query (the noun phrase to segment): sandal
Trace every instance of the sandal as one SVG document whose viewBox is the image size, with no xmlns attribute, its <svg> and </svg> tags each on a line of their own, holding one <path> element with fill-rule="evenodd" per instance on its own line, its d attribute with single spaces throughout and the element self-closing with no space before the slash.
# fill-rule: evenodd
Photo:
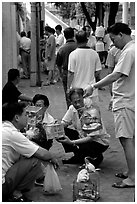
<svg viewBox="0 0 137 204">
<path fill-rule="evenodd" d="M 125 173 L 116 173 L 115 176 L 119 178 L 125 179 L 129 176 L 125 175 L 123 174 Z"/>
<path fill-rule="evenodd" d="M 135 188 L 135 185 L 129 185 L 125 183 L 123 182 L 125 181 L 121 181 L 116 183 L 115 183 L 111 186 L 117 188 Z"/>
</svg>

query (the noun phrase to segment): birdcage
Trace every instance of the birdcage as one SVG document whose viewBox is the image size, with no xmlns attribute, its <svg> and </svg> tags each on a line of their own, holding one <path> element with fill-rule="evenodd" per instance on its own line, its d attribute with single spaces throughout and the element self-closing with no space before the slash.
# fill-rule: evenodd
<svg viewBox="0 0 137 204">
<path fill-rule="evenodd" d="M 84 181 L 78 182 L 77 179 L 74 180 L 73 185 L 73 202 L 93 202 L 97 201 L 100 197 L 100 182 L 99 175 L 97 171 L 93 172 L 89 172 L 89 179 Z"/>
<path fill-rule="evenodd" d="M 46 131 L 47 137 L 49 139 L 58 139 L 64 137 L 65 133 L 64 132 L 64 128 L 63 124 L 59 123 L 54 123 L 56 124 L 47 124 L 49 125 L 45 124 L 43 126 Z"/>
<path fill-rule="evenodd" d="M 41 112 L 42 108 L 40 107 L 32 106 L 28 106 L 26 109 L 27 117 L 28 115 L 27 125 L 27 129 L 29 129 L 31 127 L 35 127 L 37 123 L 42 122 L 42 113 Z"/>
</svg>

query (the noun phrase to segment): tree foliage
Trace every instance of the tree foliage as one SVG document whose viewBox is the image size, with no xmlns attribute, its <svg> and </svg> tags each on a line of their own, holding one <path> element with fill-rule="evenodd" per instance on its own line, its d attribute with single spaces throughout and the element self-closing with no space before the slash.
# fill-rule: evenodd
<svg viewBox="0 0 137 204">
<path fill-rule="evenodd" d="M 115 23 L 115 18 L 118 10 L 119 2 L 52 2 L 56 8 L 57 10 L 58 8 L 59 15 L 66 19 L 72 19 L 73 17 L 81 15 L 80 16 L 84 19 L 85 17 L 85 22 L 86 20 L 95 32 L 97 21 L 99 22 L 99 25 L 103 24 L 104 16 L 104 12 L 109 9 L 109 15 L 108 26 L 113 25 L 111 24 Z M 93 19 L 94 16 L 94 21 Z"/>
</svg>

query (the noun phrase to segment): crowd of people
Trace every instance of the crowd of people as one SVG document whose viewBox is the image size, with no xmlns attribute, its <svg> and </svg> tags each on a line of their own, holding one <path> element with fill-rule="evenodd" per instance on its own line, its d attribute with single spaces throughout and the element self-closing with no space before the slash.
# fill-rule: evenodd
<svg viewBox="0 0 137 204">
<path fill-rule="evenodd" d="M 46 85 L 54 84 L 55 67 L 58 68 L 64 91 L 67 105 L 67 110 L 61 121 L 65 134 L 63 138 L 58 140 L 64 147 L 65 152 L 73 152 L 74 156 L 68 160 L 62 160 L 63 164 L 68 163 L 83 164 L 85 156 L 88 156 L 91 163 L 98 167 L 103 160 L 103 154 L 109 147 L 109 136 L 106 131 L 100 110 L 100 106 L 98 94 L 98 89 L 109 85 L 112 98 L 110 105 L 113 112 L 116 138 L 118 138 L 124 151 L 127 164 L 127 169 L 123 172 L 116 174 L 116 176 L 123 179 L 119 182 L 111 185 L 116 188 L 120 188 L 135 187 L 135 107 L 135 42 L 131 36 L 131 30 L 127 24 L 121 23 L 116 23 L 106 30 L 101 25 L 93 34 L 89 25 L 85 26 L 80 30 L 75 31 L 72 27 L 67 27 L 62 34 L 62 29 L 61 25 L 57 25 L 54 29 L 49 26 L 45 26 L 45 35 L 47 36 L 45 46 L 45 62 L 48 73 Z M 2 201 L 28 201 L 25 195 L 32 187 L 35 183 L 42 185 L 44 178 L 41 166 L 42 162 L 52 163 L 56 167 L 58 167 L 58 162 L 55 155 L 49 151 L 53 141 L 45 139 L 46 144 L 43 146 L 39 143 L 30 140 L 21 130 L 27 126 L 27 119 L 26 108 L 29 102 L 37 107 L 42 107 L 42 125 L 54 124 L 58 121 L 48 113 L 48 108 L 50 104 L 48 97 L 38 93 L 32 98 L 23 94 L 18 90 L 17 85 L 20 79 L 20 72 L 16 69 L 10 69 L 8 73 L 8 81 L 2 91 Z M 30 75 L 29 62 L 31 41 L 27 38 L 25 33 L 21 33 L 20 50 L 23 65 L 24 77 L 29 79 Z M 108 75 L 100 80 L 100 72 L 103 66 L 107 67 L 109 71 Z"/>
</svg>

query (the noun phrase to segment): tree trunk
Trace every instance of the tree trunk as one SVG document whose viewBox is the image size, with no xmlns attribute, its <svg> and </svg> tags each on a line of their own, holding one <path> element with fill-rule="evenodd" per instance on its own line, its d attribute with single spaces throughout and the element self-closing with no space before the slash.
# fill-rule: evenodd
<svg viewBox="0 0 137 204">
<path fill-rule="evenodd" d="M 85 15 L 87 20 L 93 31 L 94 33 L 96 29 L 96 22 L 92 22 L 92 20 L 87 10 L 84 2 L 81 2 L 81 6 L 84 14 Z"/>
<path fill-rule="evenodd" d="M 108 27 L 109 27 L 115 23 L 115 20 L 119 5 L 119 2 L 110 2 L 110 10 L 109 14 Z"/>
</svg>

